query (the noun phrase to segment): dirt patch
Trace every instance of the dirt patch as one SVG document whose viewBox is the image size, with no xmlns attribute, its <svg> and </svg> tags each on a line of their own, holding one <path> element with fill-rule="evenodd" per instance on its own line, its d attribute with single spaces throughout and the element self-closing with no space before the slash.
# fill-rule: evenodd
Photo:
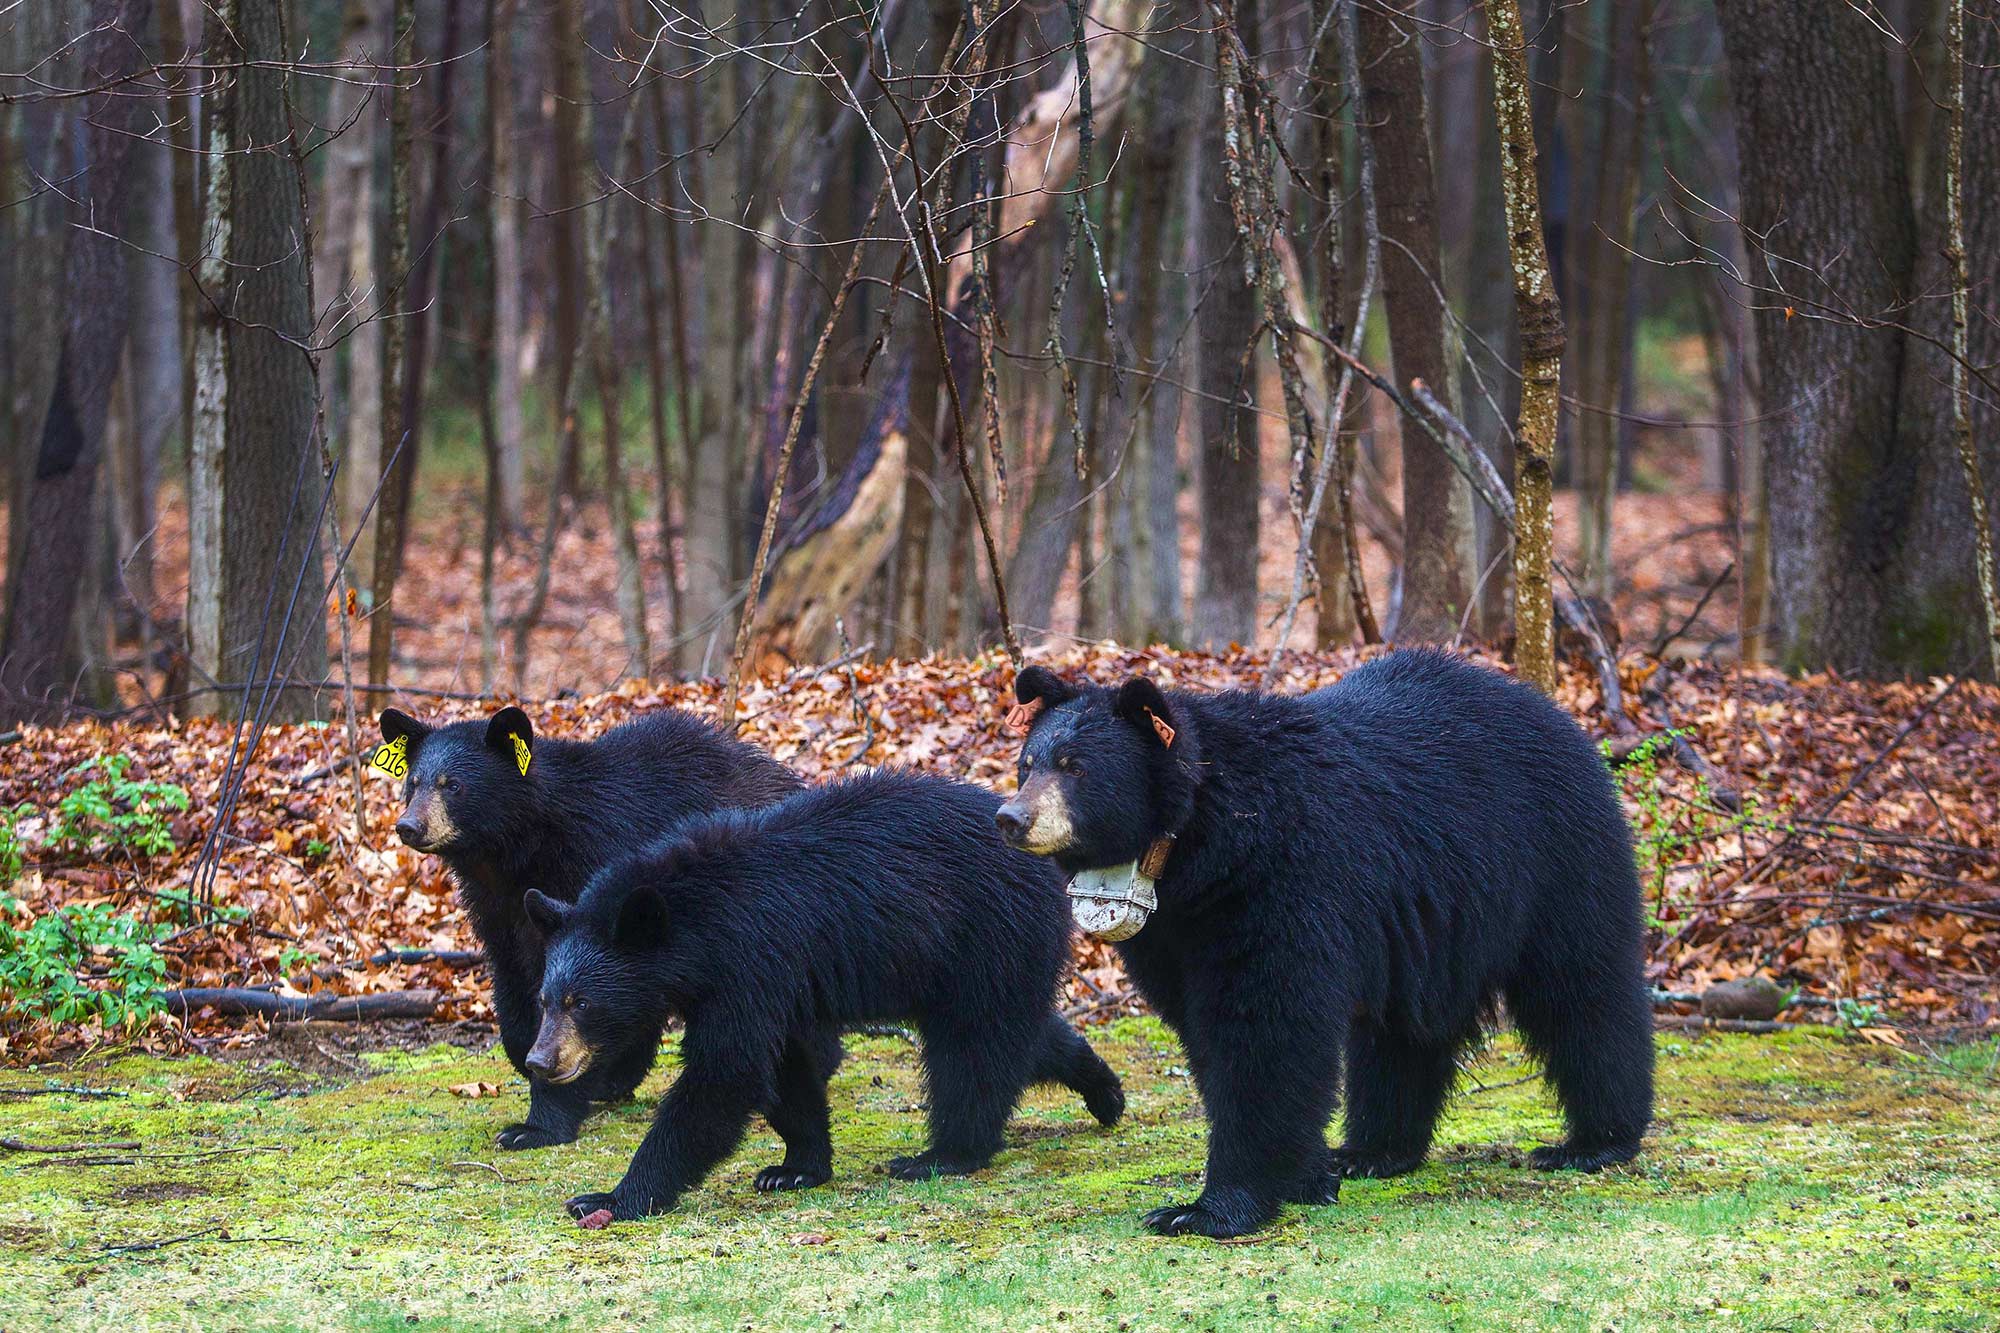
<svg viewBox="0 0 2000 1333">
<path fill-rule="evenodd" d="M 218 1059 L 262 1069 L 287 1069 L 311 1076 L 318 1087 L 333 1086 L 366 1076 L 370 1072 L 361 1057 L 383 1051 L 418 1052 L 442 1043 L 471 1051 L 485 1051 L 496 1041 L 496 1029 L 489 1023 L 463 1020 L 440 1024 L 420 1021 L 355 1024 L 338 1022 L 312 1021 L 274 1025 L 263 1039 L 215 1051 Z M 261 1090 L 286 1095 L 313 1088 L 284 1088 L 280 1077 Z"/>
</svg>

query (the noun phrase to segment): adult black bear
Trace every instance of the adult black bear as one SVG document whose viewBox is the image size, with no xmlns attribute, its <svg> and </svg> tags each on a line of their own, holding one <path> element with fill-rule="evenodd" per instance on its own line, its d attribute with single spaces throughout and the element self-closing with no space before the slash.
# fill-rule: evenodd
<svg viewBox="0 0 2000 1333">
<path fill-rule="evenodd" d="M 1229 1237 L 1261 1227 L 1283 1202 L 1333 1202 L 1342 1176 L 1395 1176 L 1422 1162 L 1463 1050 L 1500 999 L 1544 1067 L 1567 1116 L 1568 1140 L 1532 1154 L 1536 1167 L 1593 1170 L 1634 1156 L 1651 1113 L 1651 1011 L 1641 969 L 1641 897 L 1626 823 L 1603 763 L 1574 722 L 1529 687 L 1440 652 L 1399 651 L 1355 670 L 1335 686 L 1303 696 L 1165 693 L 1141 677 L 1114 689 L 1072 687 L 1041 667 L 1021 672 L 1015 690 L 1031 727 L 1020 760 L 1020 793 L 996 815 L 1005 840 L 1077 872 L 1147 860 L 1157 875 L 1157 911 L 1118 948 L 1135 983 L 1184 1043 L 1211 1125 L 1206 1181 L 1199 1201 L 1148 1213 L 1154 1231 Z M 1347 1057 L 1346 1143 L 1335 1152 L 1323 1141 Z"/>
<path fill-rule="evenodd" d="M 537 1148 L 574 1140 L 592 1103 L 622 1100 L 636 1088 L 654 1062 L 660 1031 L 633 1034 L 632 1044 L 601 1062 L 591 1078 L 557 1088 L 525 1063 L 537 1030 L 543 961 L 540 935 L 526 920 L 521 898 L 530 885 L 572 902 L 596 869 L 665 833 L 690 814 L 771 803 L 801 788 L 798 776 L 752 746 L 733 740 L 693 715 L 669 708 L 626 723 L 587 743 L 536 737 L 524 711 L 509 706 L 486 721 L 467 721 L 434 728 L 391 708 L 378 719 L 385 739 L 374 765 L 402 778 L 406 807 L 395 828 L 407 846 L 439 855 L 450 869 L 487 956 L 502 1041 L 511 1063 L 531 1081 L 528 1119 L 501 1130 L 498 1146 L 509 1149 Z"/>
<path fill-rule="evenodd" d="M 992 832 L 999 797 L 975 787 L 915 774 L 880 772 L 809 790 L 771 808 L 690 820 L 671 840 L 600 872 L 573 907 L 531 891 L 527 911 L 550 935 L 534 1061 L 559 1082 L 587 1076 L 603 1052 L 623 1049 L 634 1033 L 656 1033 L 670 1012 L 683 1018 L 682 1071 L 618 1187 L 569 1200 L 570 1214 L 591 1226 L 666 1210 L 735 1148 L 753 1112 L 761 1111 L 786 1144 L 784 1162 L 757 1175 L 759 1190 L 810 1188 L 832 1174 L 825 1086 L 838 1028 L 859 1022 L 909 1021 L 921 1035 L 929 1093 L 930 1147 L 888 1163 L 889 1174 L 906 1180 L 977 1171 L 1001 1148 L 1003 1125 L 1027 1083 L 1046 1081 L 1070 1086 L 1107 1127 L 1121 1116 L 1125 1101 L 1117 1077 L 1052 1007 L 1070 952 L 1071 927 L 1061 879 L 1047 864 L 1003 846 Z"/>
</svg>

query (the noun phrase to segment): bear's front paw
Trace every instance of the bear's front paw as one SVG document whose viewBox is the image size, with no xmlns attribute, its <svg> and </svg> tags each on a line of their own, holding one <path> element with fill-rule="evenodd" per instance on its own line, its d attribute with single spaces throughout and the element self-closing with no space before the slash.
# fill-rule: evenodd
<svg viewBox="0 0 2000 1333">
<path fill-rule="evenodd" d="M 906 1181 L 921 1181 L 943 1176 L 968 1175 L 981 1169 L 987 1164 L 986 1159 L 976 1160 L 941 1154 L 934 1149 L 916 1155 L 892 1158 L 886 1165 L 887 1173 L 893 1178 Z"/>
<path fill-rule="evenodd" d="M 831 1170 L 824 1168 L 801 1168 L 787 1163 L 761 1169 L 757 1174 L 754 1182 L 756 1190 L 764 1193 L 809 1189 L 825 1183 L 831 1178 Z"/>
<path fill-rule="evenodd" d="M 611 1193 L 587 1193 L 569 1199 L 564 1205 L 570 1216 L 586 1229 L 601 1229 L 620 1217 L 616 1196 Z"/>
<path fill-rule="evenodd" d="M 509 1125 L 498 1133 L 497 1145 L 504 1150 L 516 1151 L 536 1149 L 567 1143 L 575 1140 L 577 1133 L 574 1129 L 558 1130 L 528 1122 Z"/>
<path fill-rule="evenodd" d="M 1220 1239 L 1243 1235 L 1255 1229 L 1255 1224 L 1243 1225 L 1222 1216 L 1199 1203 L 1163 1206 L 1147 1213 L 1143 1219 L 1144 1225 L 1157 1234 L 1164 1236 L 1197 1235 Z"/>
</svg>

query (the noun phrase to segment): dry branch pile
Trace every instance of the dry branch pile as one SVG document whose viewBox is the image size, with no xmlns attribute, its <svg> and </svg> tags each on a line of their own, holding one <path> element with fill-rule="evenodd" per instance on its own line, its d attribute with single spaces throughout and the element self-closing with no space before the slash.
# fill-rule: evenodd
<svg viewBox="0 0 2000 1333">
<path fill-rule="evenodd" d="M 1657 742 L 1621 768 L 1654 918 L 1649 972 L 1656 985 L 1680 992 L 1760 971 L 1799 988 L 1807 1005 L 1855 999 L 1922 1025 L 2000 1026 L 2000 690 L 1968 683 L 1871 684 L 1667 665 L 1633 655 L 1620 668 L 1630 720 L 1648 734 L 1672 724 L 1701 758 L 1696 768 Z M 442 1017 L 488 1017 L 483 974 L 448 952 L 477 947 L 441 866 L 393 839 L 394 797 L 386 785 L 368 782 L 358 838 L 343 725 L 272 728 L 256 756 L 222 851 L 213 900 L 242 911 L 239 921 L 181 929 L 167 944 L 172 984 L 364 995 L 436 989 Z M 745 688 L 743 735 L 816 779 L 858 764 L 902 764 L 1007 789 L 1017 743 L 1002 728 L 1011 674 L 1003 659 L 878 661 L 862 654 Z M 178 852 L 152 861 L 69 861 L 38 852 L 36 816 L 23 820 L 30 864 L 12 891 L 30 912 L 92 899 L 143 912 L 185 887 L 216 802 L 232 732 L 226 724 L 195 720 L 175 729 L 129 723 L 28 731 L 0 749 L 0 803 L 51 805 L 74 765 L 103 752 L 133 756 L 132 774 L 186 785 L 193 811 L 176 822 Z M 1051 664 L 1105 681 L 1139 667 L 1170 684 L 1211 689 L 1255 684 L 1266 667 L 1263 653 L 1204 654 L 1088 645 L 1052 654 Z M 713 713 L 721 687 L 713 683 L 626 686 L 609 694 L 529 704 L 540 730 L 589 736 L 648 708 L 671 704 Z M 1114 957 L 1101 946 L 1086 946 L 1070 988 L 1072 1013 L 1095 1017 L 1135 1005 Z M 1613 738 L 1594 673 L 1574 662 L 1563 668 L 1559 698 L 1595 736 Z M 163 1017 L 144 1039 L 162 1045 L 244 1033 L 244 1020 L 197 1008 L 189 1018 Z M 1362 656 L 1286 654 L 1275 688 L 1297 692 L 1334 681 Z M 28 1030 L 9 1037 L 14 1058 L 92 1039 L 101 1032 Z M 472 702 L 444 705 L 451 717 L 480 711 Z"/>
</svg>

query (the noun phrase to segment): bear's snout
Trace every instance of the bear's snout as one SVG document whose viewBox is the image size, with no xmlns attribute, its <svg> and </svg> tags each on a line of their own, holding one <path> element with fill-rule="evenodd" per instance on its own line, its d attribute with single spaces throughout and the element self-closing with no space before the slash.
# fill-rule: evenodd
<svg viewBox="0 0 2000 1333">
<path fill-rule="evenodd" d="M 1030 822 L 1011 801 L 1001 806 L 995 815 L 995 824 L 1002 839 L 1007 845 L 1019 848 L 1024 840 Z"/>
<path fill-rule="evenodd" d="M 421 824 L 406 814 L 396 823 L 394 831 L 405 844 L 422 851 L 423 843 L 423 832 Z"/>
</svg>

